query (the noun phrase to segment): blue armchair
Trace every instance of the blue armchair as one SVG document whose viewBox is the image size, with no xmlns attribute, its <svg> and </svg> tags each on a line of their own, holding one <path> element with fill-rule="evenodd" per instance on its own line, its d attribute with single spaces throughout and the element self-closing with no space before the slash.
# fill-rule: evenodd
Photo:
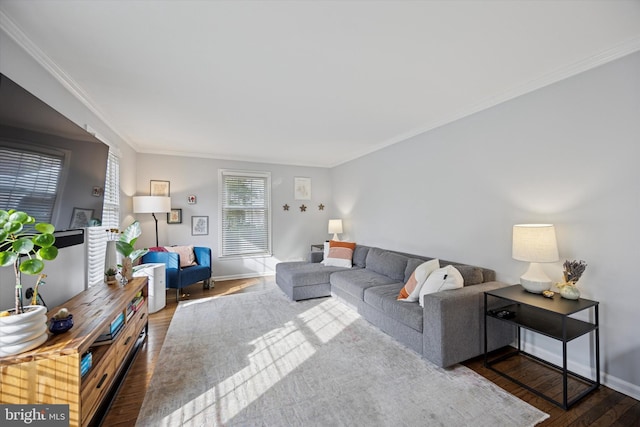
<svg viewBox="0 0 640 427">
<path fill-rule="evenodd" d="M 180 289 L 192 284 L 202 281 L 205 289 L 212 288 L 211 249 L 206 247 L 194 247 L 194 253 L 197 265 L 180 268 L 180 254 L 173 252 L 149 252 L 142 257 L 141 262 L 145 264 L 150 263 L 164 263 L 166 266 L 166 288 L 176 288 L 176 301 L 179 301 Z"/>
</svg>

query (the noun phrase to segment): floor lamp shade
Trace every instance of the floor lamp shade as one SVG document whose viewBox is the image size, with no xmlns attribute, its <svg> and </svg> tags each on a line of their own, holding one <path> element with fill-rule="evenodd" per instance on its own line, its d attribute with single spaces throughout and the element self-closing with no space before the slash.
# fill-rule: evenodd
<svg viewBox="0 0 640 427">
<path fill-rule="evenodd" d="M 134 213 L 167 213 L 171 211 L 171 198 L 162 196 L 133 196 L 133 209 Z"/>
<path fill-rule="evenodd" d="M 158 239 L 158 221 L 154 213 L 167 213 L 171 211 L 171 201 L 170 197 L 158 196 L 133 196 L 133 209 L 134 213 L 151 213 L 155 222 L 156 242 L 156 246 L 159 246 Z"/>
<path fill-rule="evenodd" d="M 543 263 L 554 262 L 559 260 L 555 230 L 553 224 L 520 224 L 513 227 L 512 257 L 517 260 L 529 262 L 531 263 L 528 270 L 520 279 L 520 283 L 527 291 L 535 293 L 540 293 L 551 288 L 552 281 L 543 270 L 539 263 Z"/>
</svg>

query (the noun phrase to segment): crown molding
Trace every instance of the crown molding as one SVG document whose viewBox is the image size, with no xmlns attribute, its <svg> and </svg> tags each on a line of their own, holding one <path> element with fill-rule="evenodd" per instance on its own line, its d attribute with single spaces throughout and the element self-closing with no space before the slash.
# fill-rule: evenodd
<svg viewBox="0 0 640 427">
<path fill-rule="evenodd" d="M 86 107 L 116 135 L 135 150 L 136 148 L 110 121 L 96 106 L 90 97 L 74 79 L 70 76 L 60 67 L 29 38 L 1 9 L 0 12 L 0 28 L 21 48 L 61 84 L 66 90 Z"/>
<path fill-rule="evenodd" d="M 335 167 L 399 142 L 409 139 L 476 113 L 555 83 L 634 53 L 640 51 L 640 36 L 625 41 L 591 56 L 565 66 L 525 83 L 490 97 L 476 104 L 469 105 L 455 113 L 438 118 L 420 127 L 398 135 L 375 146 L 368 150 L 357 153 L 353 156 L 329 167 Z"/>
</svg>

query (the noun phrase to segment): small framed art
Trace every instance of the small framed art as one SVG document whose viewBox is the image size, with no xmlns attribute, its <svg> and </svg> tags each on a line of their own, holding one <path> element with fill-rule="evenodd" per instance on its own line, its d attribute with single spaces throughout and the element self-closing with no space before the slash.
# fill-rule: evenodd
<svg viewBox="0 0 640 427">
<path fill-rule="evenodd" d="M 195 236 L 196 235 L 208 235 L 208 216 L 191 216 L 191 234 Z"/>
<path fill-rule="evenodd" d="M 167 213 L 167 224 L 181 224 L 182 222 L 182 209 L 171 209 L 171 211 Z"/>
<path fill-rule="evenodd" d="M 294 194 L 295 200 L 311 200 L 311 178 L 301 177 L 294 177 Z"/>
<path fill-rule="evenodd" d="M 157 196 L 170 197 L 170 181 L 150 180 L 150 196 Z"/>
<path fill-rule="evenodd" d="M 92 209 L 74 208 L 72 214 L 70 224 L 70 228 L 77 228 L 88 227 L 89 223 L 92 218 L 94 210 Z"/>
</svg>

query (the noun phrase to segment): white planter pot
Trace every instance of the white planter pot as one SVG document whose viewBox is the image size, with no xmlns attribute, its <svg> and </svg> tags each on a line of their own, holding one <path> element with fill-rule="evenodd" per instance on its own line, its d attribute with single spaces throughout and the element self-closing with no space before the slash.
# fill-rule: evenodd
<svg viewBox="0 0 640 427">
<path fill-rule="evenodd" d="M 25 306 L 26 312 L 18 315 L 13 314 L 5 317 L 0 317 L 0 357 L 18 354 L 35 348 L 44 343 L 48 339 L 47 326 L 46 307 L 42 306 Z M 9 310 L 10 313 L 15 310 Z"/>
</svg>

